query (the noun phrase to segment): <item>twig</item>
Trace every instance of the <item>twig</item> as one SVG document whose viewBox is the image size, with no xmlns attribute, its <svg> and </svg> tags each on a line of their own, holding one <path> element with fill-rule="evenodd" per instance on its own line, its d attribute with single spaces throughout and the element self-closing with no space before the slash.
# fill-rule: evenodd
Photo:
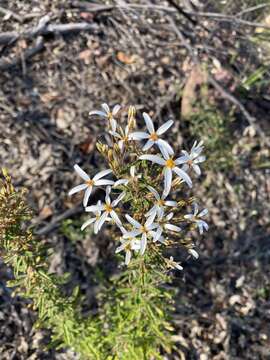
<svg viewBox="0 0 270 360">
<path fill-rule="evenodd" d="M 0 62 L 0 70 L 7 70 L 17 65 L 21 62 L 21 59 L 23 59 L 23 61 L 27 61 L 27 60 L 35 55 L 44 49 L 44 42 L 43 37 L 39 36 L 36 41 L 36 42 L 35 46 L 31 48 L 26 50 L 25 52 L 21 54 L 20 58 L 15 58 L 14 60 L 10 61 Z"/>
<path fill-rule="evenodd" d="M 247 9 L 234 15 L 228 15 L 220 13 L 208 12 L 196 12 L 184 10 L 176 3 L 172 0 L 167 0 L 173 7 L 168 7 L 160 5 L 148 4 L 150 5 L 138 4 L 109 5 L 97 4 L 91 4 L 84 2 L 74 1 L 72 4 L 73 7 L 82 8 L 89 12 L 96 12 L 109 11 L 115 9 L 138 9 L 154 11 L 162 11 L 168 13 L 172 13 L 179 12 L 191 22 L 195 25 L 199 23 L 191 17 L 200 17 L 211 18 L 215 21 L 221 20 L 225 22 L 232 22 L 237 24 L 268 29 L 270 29 L 270 26 L 265 24 L 245 20 L 238 17 L 243 14 L 249 12 L 254 11 L 258 9 L 270 6 L 269 4 L 262 4 L 255 7 Z"/>
<path fill-rule="evenodd" d="M 61 222 L 66 219 L 76 214 L 82 213 L 84 211 L 83 210 L 82 206 L 79 206 L 79 205 L 75 207 L 67 210 L 60 215 L 56 216 L 50 223 L 41 228 L 35 232 L 38 236 L 44 235 L 49 233 L 56 228 L 59 227 L 60 223 Z"/>
<path fill-rule="evenodd" d="M 11 16 L 16 20 L 21 23 L 23 22 L 23 18 L 22 20 L 21 16 L 18 15 L 14 12 L 8 9 L 6 9 L 1 6 L 0 7 L 0 13 L 2 13 L 2 14 Z"/>
<path fill-rule="evenodd" d="M 29 39 L 33 38 L 39 35 L 62 34 L 73 32 L 87 31 L 92 30 L 97 30 L 98 26 L 94 24 L 90 24 L 86 22 L 75 23 L 63 24 L 48 24 L 50 19 L 48 16 L 44 16 L 39 22 L 37 26 L 26 31 L 22 33 L 16 32 L 8 32 L 0 33 L 0 45 L 5 45 L 11 42 L 20 38 L 24 38 Z"/>
<path fill-rule="evenodd" d="M 268 3 L 263 3 L 265 4 L 261 4 L 251 7 L 250 7 L 237 13 L 237 16 L 240 16 L 244 14 L 256 11 L 260 9 L 267 8 L 265 7 L 270 7 L 270 4 Z"/>
<path fill-rule="evenodd" d="M 238 14 L 236 15 L 227 15 L 219 13 L 207 12 L 186 12 L 190 15 L 197 17 L 201 17 L 210 18 L 213 20 L 218 21 L 220 20 L 224 22 L 229 22 L 242 25 L 246 25 L 252 27 L 270 29 L 270 26 L 265 24 L 249 21 L 238 18 Z"/>
</svg>

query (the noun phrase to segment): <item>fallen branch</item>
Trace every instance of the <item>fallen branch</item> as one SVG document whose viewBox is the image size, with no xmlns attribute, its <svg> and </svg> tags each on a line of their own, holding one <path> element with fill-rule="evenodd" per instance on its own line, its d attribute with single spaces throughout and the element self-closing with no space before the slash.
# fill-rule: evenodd
<svg viewBox="0 0 270 360">
<path fill-rule="evenodd" d="M 66 219 L 76 214 L 82 213 L 84 209 L 83 208 L 83 207 L 78 205 L 78 206 L 75 207 L 67 210 L 61 214 L 55 217 L 50 223 L 39 229 L 35 232 L 38 236 L 44 235 L 49 233 L 58 227 L 59 227 L 61 222 Z"/>
<path fill-rule="evenodd" d="M 28 49 L 24 52 L 23 52 L 19 58 L 16 58 L 11 61 L 6 61 L 0 62 L 0 70 L 7 70 L 21 63 L 22 59 L 24 62 L 26 61 L 41 51 L 45 48 L 44 43 L 43 37 L 41 36 L 39 36 L 36 41 L 36 42 L 35 46 Z"/>
<path fill-rule="evenodd" d="M 47 15 L 40 19 L 39 23 L 36 27 L 29 29 L 22 33 L 16 32 L 6 32 L 0 33 L 0 45 L 7 45 L 12 42 L 18 40 L 19 38 L 30 39 L 40 35 L 42 36 L 49 35 L 62 34 L 62 35 L 73 32 L 88 31 L 93 30 L 97 30 L 98 26 L 95 24 L 90 24 L 86 22 L 75 23 L 61 24 L 47 24 L 50 20 L 49 16 Z"/>
</svg>

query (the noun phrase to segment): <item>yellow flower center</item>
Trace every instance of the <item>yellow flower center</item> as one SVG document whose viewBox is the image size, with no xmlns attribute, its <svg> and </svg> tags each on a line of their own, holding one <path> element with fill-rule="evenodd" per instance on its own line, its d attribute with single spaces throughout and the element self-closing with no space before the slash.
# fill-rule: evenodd
<svg viewBox="0 0 270 360">
<path fill-rule="evenodd" d="M 162 206 L 166 205 L 165 204 L 165 200 L 161 199 L 159 201 L 158 199 L 157 205 Z"/>
<path fill-rule="evenodd" d="M 113 119 L 113 115 L 112 112 L 109 112 L 107 115 L 108 120 L 112 120 Z"/>
<path fill-rule="evenodd" d="M 187 163 L 187 165 L 191 167 L 193 164 L 193 160 L 188 160 Z"/>
<path fill-rule="evenodd" d="M 86 183 L 89 187 L 92 187 L 94 185 L 94 181 L 91 179 L 89 180 L 87 180 Z"/>
<path fill-rule="evenodd" d="M 145 226 L 141 226 L 140 230 L 142 231 L 140 232 L 147 233 L 148 231 Z"/>
<path fill-rule="evenodd" d="M 159 140 L 158 139 L 158 134 L 157 136 L 156 132 L 153 132 L 150 136 L 150 140 L 155 141 Z"/>
<path fill-rule="evenodd" d="M 105 207 L 105 211 L 109 212 L 110 213 L 113 209 L 111 206 L 111 205 L 106 204 Z"/>
<path fill-rule="evenodd" d="M 167 160 L 166 163 L 166 167 L 170 168 L 174 168 L 175 167 L 175 163 L 173 159 L 171 158 Z"/>
</svg>

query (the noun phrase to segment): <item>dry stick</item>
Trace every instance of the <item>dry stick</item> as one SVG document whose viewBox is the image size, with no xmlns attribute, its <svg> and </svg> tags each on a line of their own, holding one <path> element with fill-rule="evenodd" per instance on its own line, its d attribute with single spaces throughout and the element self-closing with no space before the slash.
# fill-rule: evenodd
<svg viewBox="0 0 270 360">
<path fill-rule="evenodd" d="M 171 13 L 179 12 L 179 9 L 175 8 L 158 5 L 134 4 L 113 5 L 91 4 L 84 2 L 74 1 L 72 4 L 73 7 L 83 8 L 88 12 L 96 12 L 109 11 L 120 8 L 125 9 L 132 9 L 157 11 L 161 11 Z M 182 15 L 186 17 L 190 21 L 196 23 L 198 22 L 190 17 L 192 16 L 197 17 L 201 17 L 210 18 L 215 21 L 233 22 L 233 23 L 241 25 L 246 25 L 252 27 L 256 27 L 261 28 L 270 29 L 270 26 L 265 24 L 252 22 L 238 18 L 243 14 L 249 11 L 255 11 L 256 9 L 251 8 L 246 11 L 239 12 L 235 15 L 227 15 L 219 13 L 207 12 L 194 12 L 186 10 L 181 10 Z M 257 6 L 257 10 L 264 7 L 270 6 L 269 4 L 261 4 L 264 6 Z M 178 6 L 175 2 L 173 3 Z M 168 2 L 172 3 L 171 1 Z"/>
<path fill-rule="evenodd" d="M 5 45 L 17 39 L 22 38 L 30 39 L 39 35 L 62 34 L 73 32 L 87 31 L 92 30 L 97 30 L 98 26 L 94 24 L 90 24 L 86 22 L 75 23 L 63 24 L 47 24 L 50 20 L 48 16 L 41 19 L 37 27 L 32 28 L 22 33 L 16 32 L 8 32 L 0 33 L 0 45 Z"/>
<path fill-rule="evenodd" d="M 24 52 L 22 53 L 20 58 L 16 58 L 13 60 L 9 62 L 8 61 L 2 62 L 0 62 L 0 70 L 7 70 L 17 65 L 21 62 L 21 60 L 25 61 L 27 60 L 41 51 L 45 48 L 44 45 L 44 41 L 42 36 L 39 36 L 36 41 L 36 43 L 34 47 L 28 49 Z"/>
<path fill-rule="evenodd" d="M 8 9 L 6 9 L 1 6 L 0 7 L 0 13 L 4 14 L 5 15 L 11 16 L 16 20 L 21 23 L 23 22 L 23 18 L 22 20 L 21 16 L 18 15 L 14 12 Z"/>
<path fill-rule="evenodd" d="M 257 132 L 261 137 L 266 145 L 270 147 L 270 141 L 265 134 L 261 128 L 256 122 L 256 118 L 251 115 L 240 101 L 233 95 L 229 92 L 210 75 L 212 74 L 208 74 L 208 81 L 211 85 L 215 87 L 218 92 L 222 95 L 224 99 L 226 99 L 237 107 L 238 107 L 250 125 L 254 127 Z M 172 27 L 184 46 L 188 51 L 195 65 L 200 65 L 199 59 L 192 47 L 178 28 L 172 18 L 168 18 L 169 22 L 170 22 Z"/>
<path fill-rule="evenodd" d="M 40 236 L 43 235 L 50 233 L 51 231 L 60 226 L 60 222 L 76 214 L 82 213 L 84 211 L 83 210 L 82 206 L 76 206 L 75 208 L 69 209 L 65 211 L 61 214 L 57 216 L 48 224 L 38 230 L 35 231 L 35 234 Z"/>
</svg>

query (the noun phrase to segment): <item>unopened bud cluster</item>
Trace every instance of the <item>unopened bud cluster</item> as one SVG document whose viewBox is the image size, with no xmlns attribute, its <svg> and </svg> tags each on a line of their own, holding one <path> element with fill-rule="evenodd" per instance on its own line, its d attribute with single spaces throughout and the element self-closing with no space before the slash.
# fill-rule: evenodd
<svg viewBox="0 0 270 360">
<path fill-rule="evenodd" d="M 105 224 L 117 226 L 119 242 L 116 253 L 124 251 L 126 266 L 130 263 L 132 255 L 143 256 L 147 252 L 160 252 L 166 247 L 181 245 L 185 247 L 190 255 L 197 258 L 198 254 L 194 248 L 194 244 L 187 233 L 197 227 L 201 235 L 204 230 L 208 230 L 208 224 L 202 219 L 207 213 L 207 209 L 200 210 L 193 198 L 186 195 L 186 190 L 192 188 L 193 178 L 201 175 L 200 165 L 206 158 L 201 154 L 203 150 L 203 142 L 195 142 L 190 151 L 182 150 L 180 156 L 176 156 L 173 147 L 163 137 L 173 125 L 173 121 L 169 120 L 156 129 L 152 120 L 147 113 L 142 113 L 147 131 L 135 131 L 137 124 L 134 107 L 130 107 L 124 124 L 121 120 L 123 113 L 120 105 L 115 105 L 112 112 L 107 104 L 102 104 L 102 111 L 91 111 L 89 115 L 102 117 L 106 122 L 107 131 L 106 138 L 107 144 L 97 142 L 97 148 L 106 160 L 109 168 L 101 171 L 91 177 L 78 165 L 73 166 L 76 172 L 84 181 L 70 190 L 69 195 L 84 191 L 83 202 L 84 210 L 93 214 L 82 226 L 82 230 L 91 224 L 96 235 Z M 103 188 L 105 192 L 104 201 L 99 200 L 96 204 L 89 205 L 89 200 L 94 188 Z M 174 268 L 182 270 L 182 266 L 172 258 L 164 258 L 164 263 L 167 268 Z M 193 205 L 193 213 L 187 210 Z"/>
</svg>

